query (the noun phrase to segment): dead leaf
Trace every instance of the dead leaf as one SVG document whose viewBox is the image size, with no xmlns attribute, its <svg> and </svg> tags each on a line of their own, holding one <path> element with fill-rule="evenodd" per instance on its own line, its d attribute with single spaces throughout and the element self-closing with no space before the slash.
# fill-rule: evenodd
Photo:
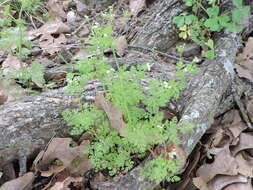
<svg viewBox="0 0 253 190">
<path fill-rule="evenodd" d="M 249 101 L 248 100 L 246 104 L 247 110 L 249 114 L 250 119 L 253 120 L 253 99 L 252 97 Z"/>
<path fill-rule="evenodd" d="M 235 123 L 233 124 L 228 127 L 228 130 L 232 133 L 233 137 L 233 138 L 237 138 L 242 132 L 242 131 L 246 129 L 247 127 L 244 122 L 240 121 L 241 122 Z"/>
<path fill-rule="evenodd" d="M 241 133 L 239 138 L 240 140 L 238 145 L 233 147 L 231 147 L 231 151 L 233 155 L 235 155 L 239 152 L 243 150 L 250 149 L 252 149 L 253 147 L 253 133 L 249 133 L 249 132 L 247 133 Z"/>
<path fill-rule="evenodd" d="M 32 40 L 42 35 L 43 37 L 43 35 L 47 36 L 53 34 L 57 34 L 68 33 L 72 30 L 69 27 L 60 20 L 58 19 L 52 19 L 50 20 L 44 24 L 41 28 L 27 32 L 29 33 L 27 37 L 28 40 Z"/>
<path fill-rule="evenodd" d="M 28 172 L 30 173 L 27 173 L 23 176 L 13 180 L 7 182 L 3 184 L 0 188 L 2 190 L 31 190 L 32 188 L 32 184 L 35 178 L 35 176 L 32 172 Z"/>
<path fill-rule="evenodd" d="M 238 164 L 235 158 L 231 156 L 231 154 L 228 146 L 225 146 L 222 151 L 221 151 L 216 155 L 213 163 L 209 164 L 205 164 L 200 167 L 197 172 L 197 175 L 202 177 L 205 182 L 209 182 L 212 179 L 217 175 L 219 174 L 224 175 L 236 175 L 238 174 L 237 167 L 238 169 Z"/>
<path fill-rule="evenodd" d="M 62 45 L 67 43 L 67 41 L 64 35 L 65 34 L 59 34 L 61 35 L 57 38 L 55 38 L 51 35 L 44 35 L 40 38 L 40 42 L 39 43 L 40 47 L 45 51 L 43 52 L 50 53 L 48 54 L 52 55 L 58 52 L 62 49 Z"/>
<path fill-rule="evenodd" d="M 224 115 L 221 122 L 223 123 L 221 124 L 228 125 L 229 125 L 233 123 L 237 123 L 241 121 L 241 117 L 239 111 L 235 109 L 234 109 L 232 110 L 231 110 L 224 114 Z"/>
<path fill-rule="evenodd" d="M 200 177 L 195 177 L 197 178 L 193 178 L 193 182 L 195 186 L 201 190 L 210 190 L 206 182 Z"/>
<path fill-rule="evenodd" d="M 89 162 L 87 154 L 84 153 L 84 149 L 89 145 L 89 141 L 83 141 L 83 143 L 79 146 L 75 147 L 71 147 L 69 146 L 72 139 L 70 138 L 53 138 L 47 149 L 44 153 L 45 154 L 41 153 L 37 156 L 42 160 L 40 160 L 36 158 L 36 162 L 34 162 L 35 166 L 35 169 L 42 172 L 44 171 L 45 175 L 53 174 L 53 172 L 51 171 L 59 172 L 66 168 L 72 173 L 83 173 L 87 171 L 91 168 L 91 166 Z M 56 159 L 60 160 L 62 162 L 62 166 L 64 166 L 65 167 L 57 168 L 57 167 L 48 171 L 45 170 L 48 166 L 50 164 Z"/>
<path fill-rule="evenodd" d="M 137 14 L 143 10 L 145 10 L 147 6 L 146 4 L 146 0 L 130 0 L 129 5 L 131 11 L 133 15 L 139 15 Z"/>
<path fill-rule="evenodd" d="M 6 81 L 2 80 L 0 82 L 0 105 L 5 103 L 19 99 L 26 96 L 24 89 L 22 88 L 18 85 L 12 80 L 9 79 L 8 81 L 6 78 Z"/>
<path fill-rule="evenodd" d="M 242 53 L 237 56 L 237 61 L 239 61 L 239 62 L 243 60 L 246 60 L 252 57 L 253 57 L 253 37 L 249 37 L 247 42 L 246 43 L 245 47 L 243 49 Z"/>
<path fill-rule="evenodd" d="M 250 80 L 252 83 L 253 81 L 252 73 L 249 69 L 237 64 L 235 64 L 235 67 L 238 73 L 239 77 L 245 78 Z M 253 65 L 253 62 L 252 63 Z"/>
<path fill-rule="evenodd" d="M 209 188 L 215 190 L 221 190 L 228 185 L 236 183 L 244 183 L 248 181 L 248 178 L 242 175 L 231 176 L 221 175 L 217 175 L 219 176 L 215 176 L 214 179 L 211 180 L 208 184 Z"/>
<path fill-rule="evenodd" d="M 253 59 L 252 61 L 253 55 L 253 38 L 251 37 L 249 37 L 245 47 L 244 48 L 242 53 L 238 55 L 236 59 L 237 63 L 235 66 L 235 67 L 237 70 L 239 76 L 245 78 L 250 79 L 248 80 L 253 81 Z"/>
<path fill-rule="evenodd" d="M 83 186 L 83 178 L 81 177 L 75 178 L 71 177 L 67 177 L 66 179 L 61 182 L 56 182 L 53 187 L 52 187 L 48 190 L 70 190 L 72 189 L 68 187 L 71 183 L 75 184 L 73 185 L 74 187 L 79 186 L 77 187 Z M 84 187 L 80 188 L 77 189 L 84 189 Z"/>
<path fill-rule="evenodd" d="M 239 169 L 238 167 L 238 172 L 243 175 L 247 177 L 253 178 L 253 158 L 249 159 L 247 153 L 243 152 L 241 152 L 236 155 L 236 160 L 238 163 Z"/>
<path fill-rule="evenodd" d="M 114 43 L 113 45 L 115 46 L 117 51 L 117 55 L 121 57 L 124 55 L 125 51 L 125 50 L 128 46 L 128 44 L 125 36 L 120 36 Z"/>
<path fill-rule="evenodd" d="M 252 190 L 252 187 L 251 180 L 247 180 L 249 181 L 246 183 L 237 183 L 231 184 L 224 188 L 223 190 Z"/>
<path fill-rule="evenodd" d="M 88 15 L 89 11 L 88 6 L 81 2 L 82 1 L 77 1 L 76 6 L 77 13 L 81 15 L 81 16 Z"/>
<path fill-rule="evenodd" d="M 110 122 L 110 127 L 116 131 L 123 136 L 124 130 L 126 129 L 126 125 L 123 119 L 123 115 L 121 111 L 118 108 L 105 98 L 103 93 L 98 93 L 95 98 L 95 104 L 98 109 L 103 109 L 105 112 Z"/>
<path fill-rule="evenodd" d="M 62 18 L 66 18 L 66 14 L 63 9 L 63 5 L 60 5 L 60 2 L 62 1 L 54 0 L 49 0 L 47 4 L 48 10 L 49 10 L 49 14 L 51 18 L 58 18 L 58 19 Z"/>
<path fill-rule="evenodd" d="M 93 56 L 97 54 L 93 52 L 92 54 L 87 48 L 85 49 L 80 49 L 73 58 L 72 60 L 80 60 L 92 57 Z"/>
<path fill-rule="evenodd" d="M 7 75 L 8 72 L 12 70 L 18 70 L 24 66 L 25 65 L 21 62 L 20 58 L 16 57 L 18 56 L 14 56 L 12 55 L 10 53 L 2 64 L 3 73 Z"/>
</svg>

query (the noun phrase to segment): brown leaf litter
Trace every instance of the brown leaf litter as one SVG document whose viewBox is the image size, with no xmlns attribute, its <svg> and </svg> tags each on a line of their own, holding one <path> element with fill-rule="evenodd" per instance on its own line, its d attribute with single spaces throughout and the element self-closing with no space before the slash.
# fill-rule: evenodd
<svg viewBox="0 0 253 190">
<path fill-rule="evenodd" d="M 236 67 L 239 76 L 247 79 L 253 82 L 253 37 L 249 37 L 245 47 L 244 48 L 242 53 L 237 56 L 237 64 L 235 64 L 235 69 Z"/>
<path fill-rule="evenodd" d="M 105 112 L 110 122 L 110 127 L 116 131 L 123 136 L 124 135 L 124 131 L 126 128 L 126 124 L 124 121 L 122 112 L 116 107 L 113 103 L 106 99 L 103 93 L 98 93 L 95 98 L 95 104 L 98 109 L 103 109 Z"/>
<path fill-rule="evenodd" d="M 7 182 L 3 184 L 0 188 L 2 190 L 32 190 L 32 184 L 35 178 L 35 177 L 34 173 L 30 172 L 28 173 L 27 173 L 23 176 Z"/>
<path fill-rule="evenodd" d="M 46 151 L 42 151 L 35 160 L 34 164 L 36 171 L 38 171 L 42 172 L 42 176 L 49 176 L 56 173 L 60 172 L 65 169 L 66 169 L 71 173 L 76 175 L 85 173 L 87 171 L 91 168 L 90 162 L 89 162 L 87 154 L 84 152 L 86 147 L 89 145 L 89 141 L 83 141 L 80 146 L 73 147 L 69 147 L 72 139 L 70 138 L 53 138 Z M 47 169 L 50 164 L 52 164 L 52 162 L 56 160 L 56 159 L 60 161 L 61 165 L 57 167 L 54 165 L 52 165 L 49 170 Z"/>
<path fill-rule="evenodd" d="M 223 119 L 220 124 L 216 128 L 216 134 L 211 137 L 209 141 L 211 142 L 208 147 L 207 151 L 213 159 L 212 163 L 205 163 L 200 166 L 196 172 L 197 176 L 193 180 L 194 185 L 202 190 L 225 190 L 244 189 L 248 190 L 253 188 L 249 184 L 253 175 L 253 155 L 251 154 L 253 151 L 253 132 L 246 132 L 247 127 L 243 121 L 239 119 L 238 115 L 238 111 L 232 110 L 224 115 Z M 248 105 L 248 112 L 253 111 L 249 109 Z"/>
</svg>

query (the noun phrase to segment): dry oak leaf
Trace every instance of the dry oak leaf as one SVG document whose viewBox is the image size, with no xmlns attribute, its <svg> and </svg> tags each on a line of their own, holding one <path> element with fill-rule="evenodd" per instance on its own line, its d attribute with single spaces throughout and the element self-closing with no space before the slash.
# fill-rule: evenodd
<svg viewBox="0 0 253 190">
<path fill-rule="evenodd" d="M 81 177 L 74 178 L 72 177 L 67 177 L 67 178 L 60 182 L 56 182 L 53 187 L 52 187 L 48 190 L 70 190 L 72 189 L 68 186 L 72 183 L 74 187 L 80 187 L 77 189 L 83 189 L 85 188 L 81 186 L 83 186 L 83 178 Z"/>
<path fill-rule="evenodd" d="M 253 120 L 253 99 L 251 96 L 251 99 L 247 101 L 246 105 L 247 109 L 247 110 L 249 114 L 250 119 Z"/>
<path fill-rule="evenodd" d="M 8 72 L 12 70 L 18 70 L 26 65 L 22 63 L 20 59 L 21 58 L 19 58 L 16 56 L 14 56 L 10 54 L 8 54 L 7 58 L 5 60 L 2 64 L 3 73 L 7 75 Z"/>
<path fill-rule="evenodd" d="M 123 115 L 121 111 L 111 102 L 106 99 L 103 93 L 98 93 L 95 98 L 95 104 L 98 109 L 103 109 L 105 112 L 110 122 L 110 127 L 116 131 L 121 135 L 124 136 L 124 130 L 126 129 L 126 125 L 123 119 Z"/>
<path fill-rule="evenodd" d="M 248 180 L 248 178 L 242 175 L 231 176 L 223 175 L 219 175 L 215 176 L 208 184 L 208 187 L 213 190 L 221 190 L 228 185 L 236 183 L 246 183 Z"/>
<path fill-rule="evenodd" d="M 221 151 L 216 154 L 215 158 L 213 163 L 209 164 L 204 164 L 199 168 L 197 172 L 197 176 L 201 176 L 205 182 L 209 182 L 212 179 L 217 175 L 221 174 L 224 175 L 237 175 L 238 173 L 238 169 L 237 171 L 238 165 L 238 164 L 236 160 L 231 154 L 230 149 L 229 151 L 229 146 L 225 146 Z"/>
<path fill-rule="evenodd" d="M 50 18 L 66 18 L 66 14 L 63 9 L 63 5 L 61 5 L 59 4 L 63 1 L 55 0 L 49 0 L 47 4 L 47 5 L 49 12 Z"/>
<path fill-rule="evenodd" d="M 121 36 L 117 39 L 116 40 L 113 45 L 116 47 L 117 52 L 116 52 L 118 56 L 122 57 L 124 55 L 125 51 L 125 50 L 128 46 L 128 44 L 125 36 Z"/>
<path fill-rule="evenodd" d="M 130 0 L 129 5 L 131 11 L 133 15 L 139 15 L 137 14 L 143 10 L 145 10 L 147 6 L 146 4 L 146 0 Z"/>
<path fill-rule="evenodd" d="M 243 150 L 250 149 L 252 149 L 253 147 L 253 133 L 247 132 L 249 133 L 241 133 L 239 137 L 240 141 L 239 139 L 239 144 L 233 147 L 231 147 L 231 151 L 233 155 L 235 155 L 239 152 Z"/>
<path fill-rule="evenodd" d="M 53 138 L 48 147 L 46 151 L 38 154 L 38 158 L 36 158 L 34 163 L 35 167 L 36 170 L 41 171 L 45 171 L 44 167 L 45 168 L 47 168 L 49 164 L 50 164 L 56 159 L 60 160 L 63 164 L 64 167 L 68 169 L 71 173 L 83 173 L 89 170 L 91 167 L 87 154 L 84 153 L 85 148 L 89 145 L 89 141 L 83 141 L 83 142 L 80 146 L 72 147 L 69 146 L 72 139 L 70 138 Z M 59 169 L 53 169 L 56 171 L 61 171 L 65 168 L 61 168 Z M 49 171 L 45 173 L 47 175 L 51 172 Z"/>
<path fill-rule="evenodd" d="M 252 187 L 251 180 L 247 180 L 249 181 L 246 183 L 237 183 L 231 184 L 225 187 L 223 190 L 251 190 L 253 189 Z"/>
<path fill-rule="evenodd" d="M 13 101 L 21 98 L 26 96 L 24 89 L 19 86 L 13 81 L 8 81 L 0 80 L 0 105 L 6 103 L 10 101 Z"/>
<path fill-rule="evenodd" d="M 222 119 L 221 124 L 226 125 L 228 125 L 236 123 L 242 121 L 239 111 L 235 109 L 234 109 L 232 110 L 231 110 L 225 113 Z"/>
<path fill-rule="evenodd" d="M 238 163 L 239 167 L 238 168 L 238 172 L 243 175 L 247 177 L 253 178 L 253 158 L 251 157 L 249 157 L 249 155 L 243 151 L 244 152 L 241 152 L 236 155 L 236 159 Z"/>
<path fill-rule="evenodd" d="M 48 53 L 52 55 L 58 52 L 62 49 L 62 44 L 66 44 L 67 43 L 67 39 L 65 38 L 64 34 L 59 34 L 61 35 L 57 38 L 55 38 L 51 35 L 49 34 L 47 35 L 43 35 L 40 39 L 39 45 L 44 51 L 44 52 Z"/>
<path fill-rule="evenodd" d="M 0 190 L 31 190 L 32 188 L 32 184 L 35 178 L 35 176 L 32 172 L 28 172 L 30 173 L 27 173 L 21 177 L 19 177 L 13 180 L 7 182 L 3 184 L 0 188 Z"/>
<path fill-rule="evenodd" d="M 242 53 L 238 55 L 236 61 L 237 59 L 237 65 L 236 63 L 235 67 L 237 70 L 239 76 L 245 78 L 249 79 L 252 83 L 253 81 L 253 37 L 249 37 L 245 47 L 244 48 Z"/>
<path fill-rule="evenodd" d="M 243 131 L 247 128 L 247 127 L 244 122 L 241 121 L 237 123 L 233 123 L 232 125 L 228 126 L 228 130 L 232 133 L 234 139 L 235 138 L 239 137 L 239 136 L 242 132 Z"/>
<path fill-rule="evenodd" d="M 67 33 L 71 32 L 71 31 L 70 27 L 69 27 L 60 20 L 58 19 L 52 19 L 47 22 L 41 27 L 38 29 L 30 31 L 28 33 L 27 39 L 30 40 L 32 40 L 42 35 L 42 36 L 45 35 L 58 34 Z"/>
<path fill-rule="evenodd" d="M 193 182 L 196 187 L 201 190 L 210 190 L 207 184 L 201 177 L 195 177 L 194 179 L 193 177 Z"/>
</svg>

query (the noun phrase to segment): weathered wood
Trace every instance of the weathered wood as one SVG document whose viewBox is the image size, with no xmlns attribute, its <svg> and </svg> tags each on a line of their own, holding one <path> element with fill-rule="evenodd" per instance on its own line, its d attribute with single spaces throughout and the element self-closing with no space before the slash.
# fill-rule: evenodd
<svg viewBox="0 0 253 190">
<path fill-rule="evenodd" d="M 68 135 L 69 129 L 61 116 L 61 114 L 64 110 L 77 107 L 79 102 L 82 100 L 88 101 L 93 99 L 95 95 L 94 85 L 87 85 L 84 95 L 80 97 L 71 96 L 64 94 L 63 89 L 54 90 L 36 95 L 26 97 L 23 99 L 8 103 L 0 106 L 0 169 L 5 165 L 17 159 L 20 159 L 23 169 L 25 166 L 25 158 L 32 156 L 44 147 L 52 136 L 64 136 Z M 128 64 L 132 65 L 143 64 L 147 64 L 152 65 L 150 72 L 147 73 L 147 77 L 153 77 L 164 80 L 170 80 L 174 75 L 176 70 L 174 65 L 160 61 L 156 61 L 147 55 L 140 55 L 136 54 L 136 56 L 129 57 L 126 59 L 119 59 L 120 64 Z M 180 101 L 177 105 L 179 112 L 183 107 L 184 101 Z M 226 105 L 227 108 L 231 107 L 233 101 Z M 223 105 L 222 110 L 227 110 Z"/>
<path fill-rule="evenodd" d="M 182 2 L 183 1 L 175 0 L 160 0 L 155 7 L 155 12 L 153 12 L 151 18 L 150 18 L 136 35 L 131 43 L 133 45 L 134 45 L 153 48 L 154 46 L 158 50 L 162 51 L 166 51 L 176 43 L 178 39 L 178 35 L 174 35 L 177 33 L 177 29 L 175 25 L 173 24 L 172 19 L 176 16 L 180 14 L 182 12 L 187 8 Z"/>
</svg>

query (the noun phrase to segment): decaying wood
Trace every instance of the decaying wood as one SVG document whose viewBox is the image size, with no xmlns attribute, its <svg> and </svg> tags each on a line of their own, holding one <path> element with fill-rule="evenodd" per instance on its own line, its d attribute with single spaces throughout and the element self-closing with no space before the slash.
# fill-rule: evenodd
<svg viewBox="0 0 253 190">
<path fill-rule="evenodd" d="M 187 8 L 183 5 L 182 1 L 176 0 L 160 0 L 160 3 L 159 1 L 157 7 L 155 7 L 155 11 L 147 22 L 136 35 L 131 44 L 134 45 L 152 48 L 156 47 L 157 50 L 164 51 L 168 50 L 168 49 L 176 43 L 178 39 L 177 35 L 175 35 L 177 32 L 176 26 L 173 24 L 172 19 L 176 16 L 182 12 Z"/>
</svg>

